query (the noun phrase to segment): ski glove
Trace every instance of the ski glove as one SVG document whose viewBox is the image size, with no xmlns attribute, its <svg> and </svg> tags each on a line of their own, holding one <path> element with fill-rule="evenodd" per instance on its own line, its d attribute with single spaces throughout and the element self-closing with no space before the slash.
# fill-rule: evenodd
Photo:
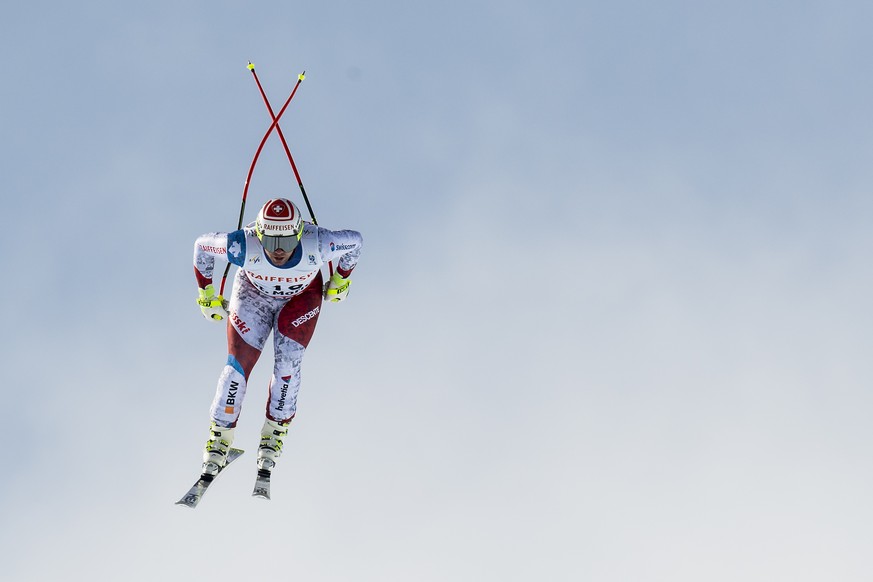
<svg viewBox="0 0 873 582">
<path fill-rule="evenodd" d="M 199 295 L 197 302 L 205 318 L 220 321 L 224 320 L 229 315 L 226 309 L 227 303 L 221 295 L 216 296 L 213 285 L 209 285 L 203 289 L 199 289 Z"/>
<path fill-rule="evenodd" d="M 336 270 L 331 277 L 329 283 L 325 284 L 324 298 L 329 301 L 334 302 L 338 302 L 344 300 L 347 296 L 351 279 L 343 278 Z"/>
</svg>

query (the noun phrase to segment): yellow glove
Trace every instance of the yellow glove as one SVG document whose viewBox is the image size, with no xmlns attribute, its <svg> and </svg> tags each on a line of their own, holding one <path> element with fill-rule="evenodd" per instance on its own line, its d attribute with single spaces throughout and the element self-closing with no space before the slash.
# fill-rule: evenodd
<svg viewBox="0 0 873 582">
<path fill-rule="evenodd" d="M 209 285 L 204 289 L 199 289 L 199 295 L 197 302 L 205 318 L 220 321 L 224 320 L 229 315 L 226 309 L 227 303 L 221 295 L 216 296 L 213 285 Z"/>
<path fill-rule="evenodd" d="M 343 278 L 336 270 L 331 277 L 329 283 L 325 284 L 324 297 L 325 299 L 332 302 L 338 302 L 344 300 L 347 296 L 351 279 Z"/>
</svg>

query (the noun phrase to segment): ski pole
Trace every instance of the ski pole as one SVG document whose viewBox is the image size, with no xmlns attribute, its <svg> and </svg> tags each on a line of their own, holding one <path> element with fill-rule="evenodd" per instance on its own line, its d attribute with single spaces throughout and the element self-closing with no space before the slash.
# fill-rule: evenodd
<svg viewBox="0 0 873 582">
<path fill-rule="evenodd" d="M 237 230 L 242 228 L 248 190 L 253 172 L 258 159 L 267 140 L 273 129 L 278 127 L 279 120 L 284 113 L 294 96 L 302 80 L 303 76 L 301 74 L 291 93 L 285 102 L 278 115 L 274 115 L 271 108 L 270 111 L 273 121 L 263 137 L 257 149 L 247 174 L 243 192 Z M 230 269 L 230 263 L 228 263 L 225 269 L 221 282 L 219 294 L 223 296 L 227 277 Z M 249 61 L 247 68 L 254 73 L 254 65 Z"/>
<path fill-rule="evenodd" d="M 262 98 L 273 121 L 287 157 L 289 161 L 294 174 L 312 220 L 313 225 L 317 225 L 317 219 L 307 194 L 298 170 L 294 161 L 288 145 L 281 128 L 278 124 L 278 118 L 275 114 L 267 97 L 253 65 L 250 63 L 249 68 L 252 73 Z M 333 276 L 334 268 L 332 262 L 328 262 L 328 269 L 329 275 Z M 305 71 L 298 76 L 297 85 L 305 79 Z M 283 113 L 281 110 L 279 116 Z"/>
<path fill-rule="evenodd" d="M 278 119 L 275 115 L 255 70 L 253 66 L 249 66 L 257 85 L 260 93 L 271 117 L 276 125 L 276 129 L 294 174 L 312 220 L 313 224 L 317 225 L 317 220 L 310 202 L 307 195 L 297 168 L 281 128 L 278 124 Z M 305 71 L 298 76 L 298 84 L 305 79 Z"/>
</svg>

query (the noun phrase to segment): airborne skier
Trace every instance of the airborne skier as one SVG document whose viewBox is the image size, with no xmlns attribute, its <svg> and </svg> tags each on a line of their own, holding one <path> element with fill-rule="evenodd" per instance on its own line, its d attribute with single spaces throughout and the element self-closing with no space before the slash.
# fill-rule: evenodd
<svg viewBox="0 0 873 582">
<path fill-rule="evenodd" d="M 351 273 L 358 261 L 362 246 L 362 234 L 352 230 L 334 231 L 303 221 L 299 210 L 289 199 L 275 198 L 265 203 L 253 224 L 230 233 L 218 232 L 204 234 L 195 241 L 194 267 L 199 293 L 197 301 L 205 318 L 227 322 L 228 359 L 219 379 L 211 410 L 210 434 L 203 457 L 202 474 L 213 477 L 225 466 L 246 391 L 248 379 L 271 331 L 273 335 L 275 358 L 257 460 L 259 474 L 272 470 L 281 452 L 289 424 L 295 416 L 302 358 L 315 330 L 323 299 L 337 303 L 347 297 Z M 229 303 L 212 287 L 215 258 L 220 258 L 238 266 Z M 337 266 L 327 285 L 322 281 L 321 266 L 337 260 Z"/>
</svg>

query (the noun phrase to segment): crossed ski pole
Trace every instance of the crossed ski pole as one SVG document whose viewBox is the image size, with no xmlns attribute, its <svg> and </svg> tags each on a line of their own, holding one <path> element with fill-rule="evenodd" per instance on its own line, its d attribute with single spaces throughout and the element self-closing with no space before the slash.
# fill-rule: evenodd
<svg viewBox="0 0 873 582">
<path fill-rule="evenodd" d="M 275 114 L 264 91 L 256 72 L 253 64 L 249 63 L 248 67 L 252 73 L 264 102 L 273 121 L 271 128 L 275 127 L 284 149 L 300 189 L 313 223 L 317 225 L 317 220 L 307 195 L 303 184 L 287 143 L 281 128 L 278 124 L 278 118 Z M 305 80 L 305 71 L 298 76 L 298 81 L 288 102 L 289 102 L 301 81 Z M 279 114 L 280 118 L 286 106 L 287 107 L 287 102 Z"/>
<path fill-rule="evenodd" d="M 249 187 L 254 168 L 266 142 L 273 130 L 276 129 L 302 194 L 313 223 L 317 226 L 317 220 L 307 195 L 298 171 L 283 133 L 279 125 L 279 121 L 293 98 L 300 84 L 305 78 L 305 71 L 299 75 L 296 83 L 289 96 L 277 115 L 275 113 L 265 93 L 255 70 L 254 64 L 249 62 L 247 67 L 251 72 L 255 80 L 260 93 L 270 115 L 272 122 L 259 144 L 254 156 L 246 177 L 242 198 L 237 230 L 242 229 L 246 202 Z M 228 263 L 221 281 L 219 294 L 223 296 L 227 277 L 230 269 L 230 263 Z M 329 263 L 329 272 L 333 273 L 333 265 Z"/>
</svg>

